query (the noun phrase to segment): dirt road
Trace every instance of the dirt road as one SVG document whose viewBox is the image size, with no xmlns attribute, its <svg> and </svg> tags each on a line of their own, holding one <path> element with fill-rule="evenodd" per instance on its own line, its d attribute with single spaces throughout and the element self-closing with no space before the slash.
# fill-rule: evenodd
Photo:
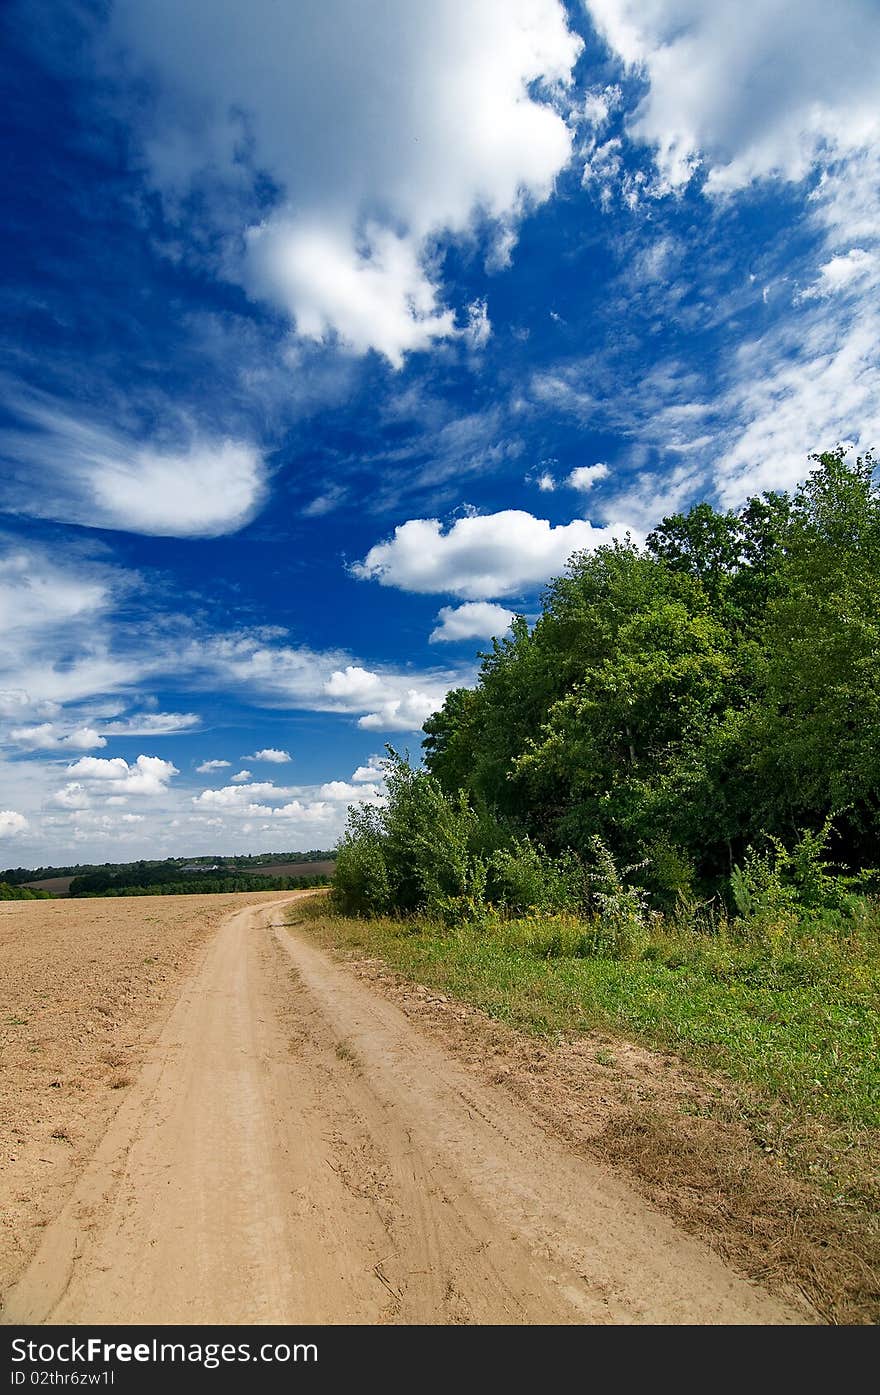
<svg viewBox="0 0 880 1395">
<path fill-rule="evenodd" d="M 467 1068 L 421 1034 L 401 1011 L 282 923 L 283 907 L 278 901 L 232 914 L 205 947 L 122 1105 L 60 1214 L 47 1226 L 38 1252 L 6 1300 L 5 1322 L 598 1323 L 782 1323 L 805 1318 L 738 1276 L 697 1241 L 684 1235 L 607 1171 L 555 1141 L 508 1093 L 477 1081 Z"/>
</svg>

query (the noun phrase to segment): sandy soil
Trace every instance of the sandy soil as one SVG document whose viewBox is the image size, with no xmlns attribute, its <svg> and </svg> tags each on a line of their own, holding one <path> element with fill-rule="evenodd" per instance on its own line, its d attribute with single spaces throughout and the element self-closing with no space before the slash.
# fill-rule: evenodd
<svg viewBox="0 0 880 1395">
<path fill-rule="evenodd" d="M 809 1320 L 730 1269 L 697 1239 L 687 1236 L 603 1166 L 574 1152 L 508 1091 L 485 1080 L 420 1029 L 398 1006 L 280 921 L 285 894 L 227 917 L 214 935 L 202 924 L 194 968 L 143 1056 L 142 1066 L 61 1211 L 46 1225 L 37 1254 L 7 1296 L 4 1320 L 45 1322 L 686 1323 L 782 1323 Z"/>
<path fill-rule="evenodd" d="M 39 1243 L 46 1221 L 59 1210 L 84 1164 L 135 1078 L 164 1015 L 175 1001 L 182 980 L 219 925 L 235 907 L 291 897 L 277 892 L 244 895 L 94 899 L 0 903 L 0 1299 Z"/>
</svg>

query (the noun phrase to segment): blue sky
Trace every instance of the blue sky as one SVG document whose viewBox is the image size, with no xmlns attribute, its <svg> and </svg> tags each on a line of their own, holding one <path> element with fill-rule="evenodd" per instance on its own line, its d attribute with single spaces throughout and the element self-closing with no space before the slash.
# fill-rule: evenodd
<svg viewBox="0 0 880 1395">
<path fill-rule="evenodd" d="M 571 0 L 322 0 L 321 5 L 229 0 L 30 0 L 5 7 L 3 53 L 5 188 L 0 393 L 0 866 L 332 846 L 352 798 L 381 799 L 376 760 L 386 742 L 418 752 L 421 723 L 450 687 L 473 682 L 479 653 L 515 613 L 535 614 L 542 587 L 574 551 L 630 532 L 638 540 L 664 515 L 704 498 L 731 508 L 761 489 L 790 487 L 806 473 L 808 453 L 840 443 L 880 444 L 880 98 L 880 12 L 874 0 Z"/>
</svg>

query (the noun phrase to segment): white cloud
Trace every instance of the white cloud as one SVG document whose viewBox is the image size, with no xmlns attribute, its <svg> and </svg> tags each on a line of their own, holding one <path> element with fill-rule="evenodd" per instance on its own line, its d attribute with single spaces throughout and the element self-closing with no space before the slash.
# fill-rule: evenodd
<svg viewBox="0 0 880 1395">
<path fill-rule="evenodd" d="M 22 546 L 11 548 L 0 560 L 0 634 L 5 646 L 17 641 L 16 637 L 49 632 L 58 627 L 69 625 L 107 609 L 111 598 L 106 575 L 96 568 L 78 572 L 53 562 L 49 554 L 40 549 Z"/>
<path fill-rule="evenodd" d="M 491 336 L 492 330 L 488 314 L 487 300 L 483 299 L 477 299 L 467 306 L 467 312 L 468 320 L 465 334 L 472 349 L 480 349 L 486 344 Z"/>
<path fill-rule="evenodd" d="M 583 519 L 555 526 L 524 511 L 508 510 L 493 514 L 459 518 L 445 534 L 438 519 L 414 519 L 396 527 L 393 538 L 371 548 L 363 562 L 352 567 L 353 573 L 363 579 L 376 579 L 382 585 L 420 593 L 446 592 L 467 599 L 485 599 L 521 593 L 540 585 L 563 570 L 573 551 L 590 550 L 626 533 L 625 525 L 617 523 L 598 528 Z"/>
<path fill-rule="evenodd" d="M 45 720 L 59 716 L 59 703 L 71 702 L 115 689 L 138 678 L 145 666 L 140 653 L 117 657 L 108 653 L 111 608 L 133 587 L 135 578 L 72 553 L 0 538 L 6 549 L 0 560 L 0 686 L 3 710 L 23 724 L 26 718 Z"/>
<path fill-rule="evenodd" d="M 29 826 L 27 818 L 19 812 L 9 810 L 0 810 L 0 838 L 10 838 L 18 836 L 26 831 Z"/>
<path fill-rule="evenodd" d="M 490 639 L 504 634 L 509 628 L 514 617 L 514 613 L 496 604 L 488 602 L 468 602 L 456 607 L 442 607 L 437 618 L 441 622 L 430 635 L 430 643 L 477 639 Z"/>
<path fill-rule="evenodd" d="M 359 800 L 369 799 L 372 795 L 370 790 L 345 781 L 337 780 L 320 785 L 319 794 L 322 799 L 348 803 Z"/>
<path fill-rule="evenodd" d="M 275 817 L 287 820 L 294 820 L 302 826 L 325 825 L 331 820 L 338 829 L 341 824 L 338 806 L 325 801 L 315 800 L 304 803 L 299 800 L 294 800 L 284 805 L 274 808 L 271 812 Z M 329 837 L 329 831 L 326 826 L 319 829 L 322 837 Z"/>
<path fill-rule="evenodd" d="M 619 85 L 609 85 L 600 89 L 591 89 L 585 95 L 579 115 L 580 119 L 592 127 L 599 128 L 606 124 L 611 113 L 620 105 L 622 98 L 622 93 Z"/>
<path fill-rule="evenodd" d="M 543 492 L 553 492 L 557 486 L 554 477 L 549 472 L 544 472 L 538 476 L 537 480 L 538 488 Z"/>
<path fill-rule="evenodd" d="M 817 280 L 796 297 L 801 301 L 826 298 L 847 290 L 855 284 L 863 291 L 866 278 L 876 278 L 880 264 L 877 254 L 857 247 L 851 249 L 845 254 L 837 254 L 820 267 Z"/>
<path fill-rule="evenodd" d="M 279 764 L 288 763 L 293 759 L 286 750 L 274 748 L 264 748 L 251 755 L 243 757 L 243 759 Z"/>
<path fill-rule="evenodd" d="M 454 314 L 439 305 L 438 290 L 425 273 L 416 243 L 388 229 L 370 224 L 359 239 L 354 230 L 304 226 L 296 219 L 275 217 L 250 231 L 248 288 L 254 293 L 282 303 L 294 320 L 299 336 L 321 343 L 337 334 L 344 345 L 360 355 L 373 348 L 384 355 L 396 369 L 402 366 L 405 353 L 429 348 L 434 340 L 450 337 L 454 329 Z"/>
<path fill-rule="evenodd" d="M 713 0 L 585 0 L 599 31 L 627 65 L 641 74 L 649 86 L 628 125 L 629 135 L 654 147 L 661 178 L 668 188 L 681 188 L 701 165 L 707 170 L 707 191 L 720 194 L 743 188 L 755 180 L 775 176 L 790 180 L 801 180 L 818 160 L 823 163 L 870 146 L 880 131 L 880 106 L 876 100 L 880 73 L 880 11 L 873 0 L 800 0 L 796 6 L 785 0 Z"/>
<path fill-rule="evenodd" d="M 467 235 L 479 219 L 495 224 L 495 263 L 504 263 L 524 209 L 547 198 L 571 151 L 571 132 L 555 105 L 570 79 L 582 43 L 569 29 L 559 0 L 441 0 L 417 8 L 408 0 L 326 0 L 320 5 L 281 5 L 262 0 L 243 6 L 236 0 L 155 0 L 149 5 L 119 0 L 113 11 L 114 36 L 158 82 L 151 127 L 145 134 L 145 156 L 170 209 L 193 183 L 224 182 L 230 195 L 216 203 L 241 209 L 254 166 L 266 172 L 282 191 L 282 203 L 248 232 L 244 264 L 231 270 L 252 294 L 270 297 L 290 314 L 300 336 L 318 341 L 335 337 L 358 353 L 374 348 L 398 365 L 405 353 L 458 333 L 443 296 L 433 252 L 437 237 Z"/>
<path fill-rule="evenodd" d="M 399 697 L 388 697 L 374 710 L 358 719 L 358 726 L 365 730 L 408 731 L 419 731 L 427 717 L 441 706 L 446 693 L 421 691 L 417 689 L 409 689 Z"/>
<path fill-rule="evenodd" d="M 48 716 L 56 716 L 59 710 L 58 705 L 53 703 L 35 702 L 28 693 L 21 689 L 7 689 L 0 689 L 0 717 L 11 718 L 29 715 Z M 0 580 L 0 594 L 2 594 L 2 580 Z"/>
<path fill-rule="evenodd" d="M 179 772 L 173 764 L 158 757 L 139 755 L 131 765 L 120 757 L 108 759 L 86 756 L 68 766 L 68 774 L 93 782 L 112 782 L 114 793 L 120 793 L 152 796 L 165 793 L 169 780 Z"/>
<path fill-rule="evenodd" d="M 332 512 L 339 507 L 345 498 L 347 491 L 344 485 L 334 484 L 325 489 L 323 493 L 317 496 L 301 509 L 302 516 L 309 518 L 321 517 Z"/>
<path fill-rule="evenodd" d="M 181 443 L 167 447 L 133 441 L 104 425 L 75 417 L 43 394 L 15 394 L 8 406 L 23 425 L 0 430 L 0 449 L 29 473 L 18 472 L 4 484 L 3 503 L 12 510 L 83 525 L 162 536 L 215 537 L 237 531 L 253 518 L 265 495 L 265 468 L 260 451 L 251 443 L 228 439 L 211 440 L 194 434 Z M 40 489 L 30 483 L 38 472 Z"/>
<path fill-rule="evenodd" d="M 49 804 L 58 807 L 71 810 L 87 809 L 91 804 L 92 800 L 88 789 L 80 782 L 70 782 L 50 797 Z"/>
<path fill-rule="evenodd" d="M 324 684 L 324 691 L 327 696 L 352 704 L 356 707 L 372 701 L 382 690 L 382 680 L 379 674 L 357 665 L 347 665 L 344 669 L 334 671 Z"/>
<path fill-rule="evenodd" d="M 563 368 L 554 371 L 540 371 L 534 375 L 531 384 L 531 394 L 540 402 L 569 413 L 585 424 L 596 414 L 596 399 L 584 386 L 572 382 L 570 373 Z"/>
<path fill-rule="evenodd" d="M 575 489 L 586 492 L 592 489 L 596 483 L 610 476 L 609 466 L 600 462 L 590 466 L 578 467 L 571 471 L 567 478 L 568 485 Z"/>
<path fill-rule="evenodd" d="M 244 784 L 251 780 L 251 770 L 243 769 L 236 774 L 230 777 L 231 782 L 235 784 Z"/>
<path fill-rule="evenodd" d="M 207 789 L 191 799 L 195 806 L 243 810 L 250 808 L 257 801 L 286 795 L 290 792 L 269 782 L 263 782 L 246 785 L 230 785 L 217 789 Z"/>
<path fill-rule="evenodd" d="M 383 666 L 374 670 L 353 662 L 345 651 L 317 651 L 281 644 L 257 632 L 194 641 L 177 655 L 178 671 L 188 672 L 193 680 L 240 689 L 259 705 L 368 716 L 371 729 L 417 730 L 423 719 L 411 720 L 418 706 L 434 711 L 450 688 L 471 680 L 469 671 L 442 669 L 414 673 Z"/>
<path fill-rule="evenodd" d="M 103 725 L 102 730 L 106 735 L 136 737 L 168 735 L 190 730 L 199 725 L 200 719 L 196 713 L 138 713 L 122 719 L 109 722 Z"/>
<path fill-rule="evenodd" d="M 767 489 L 790 488 L 808 472 L 808 454 L 848 442 L 863 450 L 880 443 L 880 314 L 867 306 L 847 321 L 825 316 L 789 325 L 763 340 L 743 345 L 736 358 L 734 378 L 725 403 L 736 426 L 714 465 L 721 503 L 736 508 L 748 495 Z"/>
<path fill-rule="evenodd" d="M 351 777 L 352 784 L 374 784 L 384 782 L 384 771 L 383 758 L 375 754 L 369 757 L 366 765 L 357 767 Z"/>
<path fill-rule="evenodd" d="M 95 729 L 87 726 L 82 726 L 66 732 L 53 723 L 43 723 L 38 725 L 10 729 L 9 736 L 12 741 L 28 750 L 72 749 L 85 750 L 101 748 L 107 745 L 105 738 Z"/>
<path fill-rule="evenodd" d="M 231 762 L 224 760 L 217 759 L 215 760 L 207 760 L 196 767 L 198 773 L 208 774 L 221 769 L 230 767 Z"/>
</svg>

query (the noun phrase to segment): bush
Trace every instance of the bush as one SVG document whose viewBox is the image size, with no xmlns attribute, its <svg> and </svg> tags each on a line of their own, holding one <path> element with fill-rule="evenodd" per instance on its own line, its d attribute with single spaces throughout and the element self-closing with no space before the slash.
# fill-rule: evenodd
<svg viewBox="0 0 880 1395">
<path fill-rule="evenodd" d="M 623 878 L 633 872 L 641 870 L 644 864 L 634 865 L 619 871 L 611 853 L 599 836 L 595 835 L 588 842 L 593 861 L 589 869 L 592 905 L 598 915 L 597 936 L 595 952 L 613 958 L 624 958 L 634 956 L 644 943 L 651 915 L 648 908 L 648 895 L 643 887 L 626 883 Z"/>
<path fill-rule="evenodd" d="M 481 914 L 485 907 L 487 864 L 481 853 L 481 822 L 470 808 L 465 795 L 445 797 L 437 781 L 425 771 L 417 770 L 391 749 L 384 765 L 388 800 L 382 808 L 351 806 L 346 831 L 337 849 L 334 894 L 338 907 L 348 913 L 374 915 L 392 911 L 404 913 L 423 911 L 455 924 Z"/>
<path fill-rule="evenodd" d="M 392 908 L 391 884 L 385 856 L 383 836 L 377 811 L 373 808 L 352 806 L 349 811 L 347 829 L 336 851 L 336 863 L 333 886 L 333 901 L 342 912 L 356 915 L 383 914 Z"/>
<path fill-rule="evenodd" d="M 830 815 L 818 831 L 801 830 L 799 839 L 789 851 L 779 838 L 768 836 L 766 850 L 748 849 L 742 866 L 734 867 L 730 880 L 731 898 L 738 914 L 737 926 L 740 931 L 779 948 L 796 936 L 812 932 L 837 933 L 857 914 L 862 903 L 854 890 L 866 879 L 833 872 L 825 852 L 834 827 Z"/>
</svg>

